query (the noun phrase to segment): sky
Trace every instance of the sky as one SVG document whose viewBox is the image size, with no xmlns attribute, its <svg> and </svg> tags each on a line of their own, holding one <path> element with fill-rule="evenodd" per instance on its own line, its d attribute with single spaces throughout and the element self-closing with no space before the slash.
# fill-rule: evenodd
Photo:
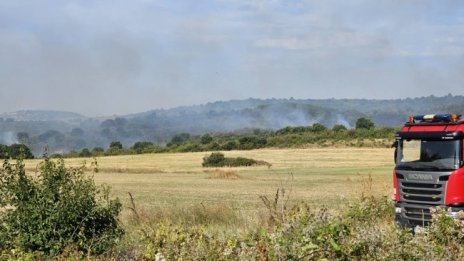
<svg viewBox="0 0 464 261">
<path fill-rule="evenodd" d="M 21 110 L 60 110 L 77 112 L 87 116 L 120 115 L 154 109 L 207 103 L 222 100 L 257 98 L 293 98 L 297 99 L 354 98 L 386 99 L 425 96 L 464 95 L 464 1 L 458 0 L 322 0 L 219 0 L 215 1 L 191 0 L 83 0 L 77 1 L 55 0 L 0 0 L 0 113 Z"/>
</svg>

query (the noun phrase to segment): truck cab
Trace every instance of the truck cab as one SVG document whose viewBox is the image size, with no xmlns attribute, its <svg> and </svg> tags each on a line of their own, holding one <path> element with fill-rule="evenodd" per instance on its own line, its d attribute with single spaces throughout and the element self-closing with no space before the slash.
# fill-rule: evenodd
<svg viewBox="0 0 464 261">
<path fill-rule="evenodd" d="M 393 175 L 395 202 L 395 220 L 402 227 L 426 226 L 432 221 L 430 209 L 439 206 L 445 208 L 451 218 L 460 218 L 458 212 L 464 209 L 464 163 L 463 154 L 464 120 L 460 119 L 460 115 L 454 114 L 438 114 L 436 115 L 424 115 L 410 116 L 408 121 L 396 135 L 395 148 L 395 167 Z"/>
</svg>

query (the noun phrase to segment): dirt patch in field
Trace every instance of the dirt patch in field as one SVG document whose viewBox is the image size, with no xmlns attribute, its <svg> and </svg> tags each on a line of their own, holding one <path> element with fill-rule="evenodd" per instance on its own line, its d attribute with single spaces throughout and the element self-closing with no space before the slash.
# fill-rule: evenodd
<svg viewBox="0 0 464 261">
<path fill-rule="evenodd" d="M 240 175 L 233 171 L 227 171 L 217 169 L 213 170 L 208 170 L 204 172 L 210 175 L 206 178 L 209 179 L 232 179 L 230 180 L 242 179 L 242 177 Z"/>
</svg>

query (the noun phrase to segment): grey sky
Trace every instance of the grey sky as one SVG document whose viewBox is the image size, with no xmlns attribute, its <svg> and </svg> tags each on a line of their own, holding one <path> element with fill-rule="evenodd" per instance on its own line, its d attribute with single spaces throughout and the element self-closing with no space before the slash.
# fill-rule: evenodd
<svg viewBox="0 0 464 261">
<path fill-rule="evenodd" d="M 74 111 L 90 116 L 132 113 L 158 108 L 197 104 L 219 100 L 251 98 L 394 98 L 454 94 L 464 94 L 464 1 L 341 0 L 337 1 L 229 0 L 205 1 L 131 0 L 66 1 L 62 0 L 2 0 L 0 7 L 0 112 L 28 109 L 48 109 Z"/>
</svg>

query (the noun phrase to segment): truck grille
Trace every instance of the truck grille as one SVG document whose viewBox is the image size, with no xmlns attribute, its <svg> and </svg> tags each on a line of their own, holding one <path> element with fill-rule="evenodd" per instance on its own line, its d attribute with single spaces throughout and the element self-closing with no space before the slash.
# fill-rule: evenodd
<svg viewBox="0 0 464 261">
<path fill-rule="evenodd" d="M 430 213 L 430 208 L 435 206 L 444 205 L 445 195 L 446 183 L 450 174 L 449 172 L 431 172 L 409 171 L 403 171 L 397 170 L 397 175 L 400 197 L 403 206 L 402 215 L 409 220 L 409 222 L 415 225 L 426 225 L 431 221 L 432 217 Z"/>
</svg>

